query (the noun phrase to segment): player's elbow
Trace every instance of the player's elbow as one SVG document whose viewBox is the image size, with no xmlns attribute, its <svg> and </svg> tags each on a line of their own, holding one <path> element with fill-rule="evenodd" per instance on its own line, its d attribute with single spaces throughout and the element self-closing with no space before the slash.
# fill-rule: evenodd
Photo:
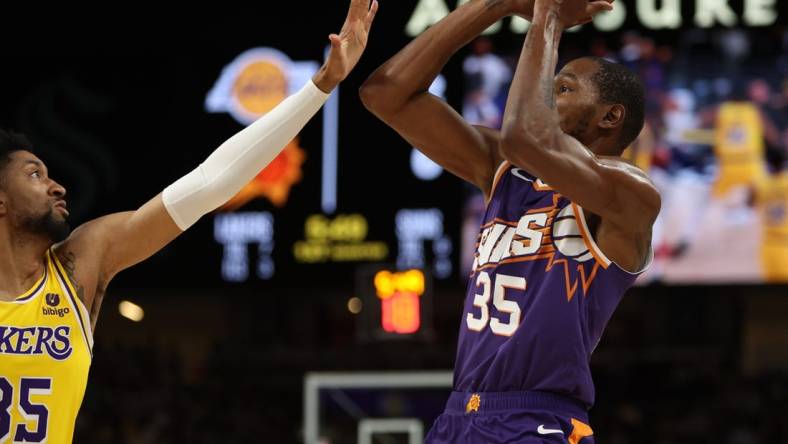
<svg viewBox="0 0 788 444">
<path fill-rule="evenodd" d="M 518 149 L 518 147 L 524 147 L 526 137 L 519 131 L 505 125 L 502 129 L 501 134 L 501 138 L 499 142 L 499 150 L 501 155 L 508 160 Z"/>
<path fill-rule="evenodd" d="M 513 163 L 520 164 L 527 163 L 529 159 L 535 152 L 542 143 L 533 134 L 525 129 L 514 125 L 505 125 L 502 129 L 499 145 L 499 154 L 506 160 Z"/>
<path fill-rule="evenodd" d="M 507 160 L 513 163 L 517 161 L 524 164 L 534 161 L 555 146 L 557 138 L 561 135 L 560 127 L 542 119 L 533 118 L 525 119 L 507 119 L 502 126 L 499 148 L 500 154 Z"/>
<path fill-rule="evenodd" d="M 381 86 L 370 81 L 372 78 L 366 80 L 359 89 L 359 95 L 362 103 L 370 112 L 374 113 L 382 107 L 382 100 L 380 100 Z"/>
<path fill-rule="evenodd" d="M 398 96 L 397 89 L 390 75 L 380 68 L 370 76 L 362 85 L 359 90 L 360 99 L 364 106 L 371 112 L 380 118 L 384 118 L 396 112 L 398 104 Z"/>
</svg>

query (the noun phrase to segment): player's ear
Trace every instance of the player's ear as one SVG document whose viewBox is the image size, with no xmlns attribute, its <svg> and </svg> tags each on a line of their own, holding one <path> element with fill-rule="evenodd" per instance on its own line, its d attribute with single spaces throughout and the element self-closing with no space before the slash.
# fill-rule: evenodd
<svg viewBox="0 0 788 444">
<path fill-rule="evenodd" d="M 626 111 L 623 105 L 617 104 L 607 106 L 607 109 L 603 117 L 599 123 L 599 127 L 605 129 L 614 129 L 622 125 L 626 116 Z"/>
</svg>

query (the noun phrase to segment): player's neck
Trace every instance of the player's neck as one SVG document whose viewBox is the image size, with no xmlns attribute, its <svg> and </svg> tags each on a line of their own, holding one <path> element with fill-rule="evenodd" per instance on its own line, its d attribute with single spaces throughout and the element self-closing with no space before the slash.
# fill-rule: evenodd
<svg viewBox="0 0 788 444">
<path fill-rule="evenodd" d="M 585 143 L 586 147 L 597 156 L 617 156 L 618 154 L 615 149 L 610 148 L 615 145 L 613 139 L 609 137 L 597 137 Z"/>
<path fill-rule="evenodd" d="M 0 225 L 0 301 L 10 301 L 31 288 L 43 273 L 46 265 L 44 256 L 51 243 L 48 239 L 43 239 L 39 236 L 33 236 L 16 232 L 4 225 Z"/>
</svg>

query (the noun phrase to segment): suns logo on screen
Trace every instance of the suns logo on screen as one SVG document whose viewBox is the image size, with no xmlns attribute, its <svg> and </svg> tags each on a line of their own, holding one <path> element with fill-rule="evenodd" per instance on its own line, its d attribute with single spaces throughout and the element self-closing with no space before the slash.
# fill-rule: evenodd
<svg viewBox="0 0 788 444">
<path fill-rule="evenodd" d="M 277 207 L 281 207 L 286 204 L 291 187 L 302 180 L 302 171 L 301 167 L 306 158 L 305 152 L 298 144 L 297 138 L 288 144 L 282 152 L 263 170 L 247 184 L 232 198 L 220 208 L 220 211 L 232 211 L 241 207 L 255 198 L 264 197 Z"/>
<path fill-rule="evenodd" d="M 290 95 L 299 90 L 319 68 L 317 61 L 293 61 L 282 52 L 272 48 L 255 48 L 244 52 L 223 68 L 220 77 L 206 97 L 205 108 L 210 113 L 228 113 L 242 125 L 249 125 L 270 111 Z M 274 160 L 229 201 L 220 210 L 229 211 L 238 209 L 254 199 L 265 198 L 278 207 L 285 206 L 291 187 L 302 180 L 302 165 L 306 158 L 305 151 L 300 147 L 298 138 L 294 138 Z"/>
</svg>

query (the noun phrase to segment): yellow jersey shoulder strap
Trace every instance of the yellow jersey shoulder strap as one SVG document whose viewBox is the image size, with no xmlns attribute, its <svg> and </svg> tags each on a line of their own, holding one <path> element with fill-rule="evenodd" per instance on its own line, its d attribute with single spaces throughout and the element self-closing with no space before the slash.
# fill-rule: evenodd
<svg viewBox="0 0 788 444">
<path fill-rule="evenodd" d="M 57 282 L 74 307 L 77 318 L 92 357 L 93 339 L 93 334 L 90 322 L 89 312 L 83 302 L 78 296 L 76 289 L 64 267 L 58 258 L 52 246 L 47 252 L 48 267 L 54 281 Z"/>
</svg>

